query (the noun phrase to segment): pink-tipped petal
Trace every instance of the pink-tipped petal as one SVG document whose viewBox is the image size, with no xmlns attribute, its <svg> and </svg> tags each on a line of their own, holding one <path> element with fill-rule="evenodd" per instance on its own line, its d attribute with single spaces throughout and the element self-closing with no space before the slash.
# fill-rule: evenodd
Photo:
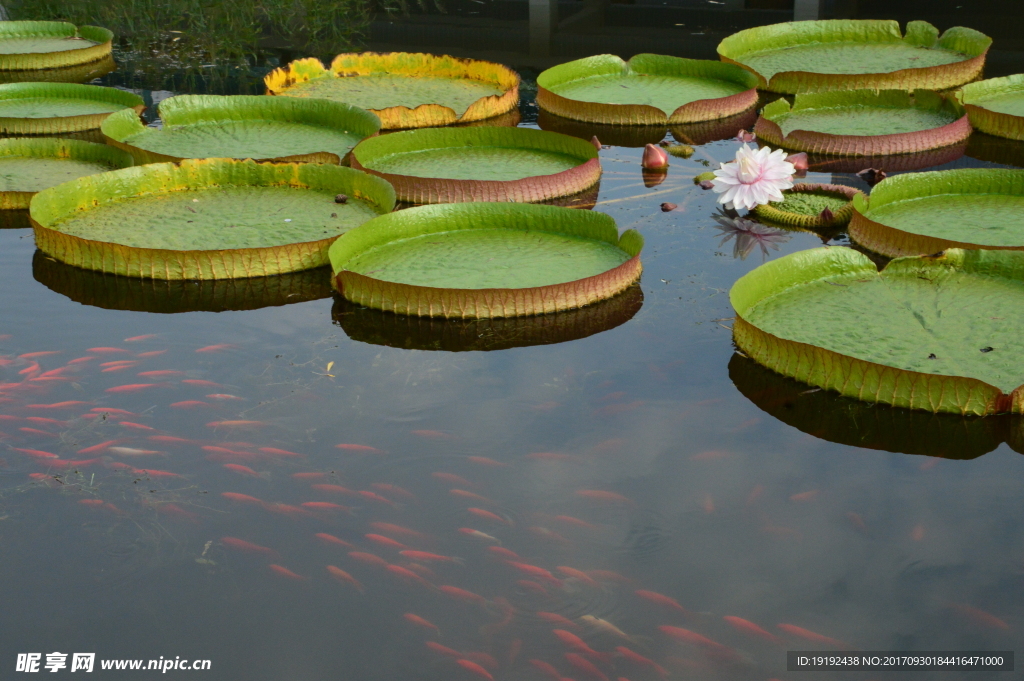
<svg viewBox="0 0 1024 681">
<path fill-rule="evenodd" d="M 642 168 L 650 170 L 662 170 L 667 169 L 669 165 L 668 154 L 662 149 L 652 144 L 648 143 L 645 148 L 642 160 Z"/>
</svg>

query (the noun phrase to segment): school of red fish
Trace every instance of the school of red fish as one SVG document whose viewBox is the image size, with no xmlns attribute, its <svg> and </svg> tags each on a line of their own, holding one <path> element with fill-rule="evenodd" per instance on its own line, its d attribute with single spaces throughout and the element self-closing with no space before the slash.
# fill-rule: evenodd
<svg viewBox="0 0 1024 681">
<path fill-rule="evenodd" d="M 563 452 L 523 452 L 519 460 L 500 461 L 484 456 L 449 457 L 411 490 L 385 479 L 357 483 L 336 470 L 310 469 L 303 447 L 289 448 L 265 434 L 264 422 L 234 416 L 230 406 L 247 401 L 220 384 L 160 365 L 165 349 L 146 349 L 160 340 L 148 335 L 124 339 L 121 347 L 90 347 L 79 353 L 47 350 L 0 356 L 0 465 L 28 469 L 31 485 L 61 490 L 72 471 L 91 480 L 70 496 L 83 513 L 125 515 L 139 511 L 103 498 L 103 480 L 114 477 L 172 484 L 190 478 L 184 466 L 200 457 L 236 477 L 237 487 L 210 494 L 204 503 L 228 514 L 273 514 L 291 520 L 321 557 L 319 564 L 296 564 L 274 547 L 245 536 L 217 537 L 218 546 L 271 578 L 308 586 L 319 582 L 358 598 L 394 596 L 406 588 L 432 595 L 433 608 L 404 613 L 397 624 L 422 637 L 422 653 L 447 666 L 446 677 L 455 680 L 517 678 L 600 681 L 701 676 L 701 670 L 747 665 L 754 656 L 781 656 L 786 649 L 856 649 L 854 644 L 791 622 L 754 622 L 741 613 L 693 613 L 676 595 L 653 590 L 630 576 L 586 564 L 570 564 L 573 546 L 602 532 L 599 510 L 634 511 L 638 502 L 612 489 L 577 489 L 562 513 L 510 514 L 495 475 L 511 466 L 550 467 L 573 457 Z M 599 593 L 644 609 L 652 626 L 626 631 L 607 614 L 580 611 L 576 604 L 600 601 Z M 179 437 L 161 429 L 146 404 L 203 421 L 209 438 Z M 145 502 L 137 505 L 173 521 L 202 525 L 204 512 L 183 502 Z M 337 459 L 392 456 L 371 442 L 345 442 L 334 445 Z M 990 629 L 1009 629 L 1001 618 L 965 604 L 952 605 L 964 618 Z M 446 531 L 424 530 L 422 508 L 430 495 L 430 503 L 443 505 L 450 524 Z M 475 625 L 472 635 L 453 636 L 442 623 L 454 611 Z M 79 381 L 94 382 L 114 373 L 93 399 L 83 399 Z M 271 475 L 288 483 L 273 488 L 275 496 L 289 490 L 286 502 L 258 492 Z M 451 435 L 441 431 L 413 430 L 413 437 L 442 442 Z M 200 355 L 231 351 L 233 346 L 224 344 L 195 348 Z M 812 502 L 817 490 L 792 495 L 794 503 Z M 864 530 L 864 521 L 852 512 L 848 518 L 855 529 Z M 926 528 L 917 525 L 909 538 L 923 541 Z M 718 451 L 694 456 L 710 461 L 723 455 Z M 716 510 L 710 495 L 702 505 L 707 514 Z M 764 491 L 759 485 L 749 494 L 748 505 Z"/>
</svg>

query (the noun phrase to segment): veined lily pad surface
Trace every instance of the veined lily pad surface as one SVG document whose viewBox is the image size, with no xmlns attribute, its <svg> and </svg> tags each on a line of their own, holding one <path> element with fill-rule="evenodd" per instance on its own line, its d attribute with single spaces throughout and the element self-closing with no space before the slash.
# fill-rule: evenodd
<svg viewBox="0 0 1024 681">
<path fill-rule="evenodd" d="M 113 35 L 108 29 L 90 26 L 76 27 L 69 23 L 53 21 L 2 21 L 0 25 L 0 71 L 50 69 L 78 65 L 99 60 L 110 55 Z"/>
<path fill-rule="evenodd" d="M 792 106 L 784 99 L 778 99 L 765 107 L 755 127 L 758 137 L 767 144 L 816 154 L 867 156 L 912 153 L 948 146 L 966 140 L 972 130 L 965 111 L 957 102 L 930 91 L 920 90 L 910 93 L 896 90 L 878 91 L 858 90 L 797 95 Z"/>
<path fill-rule="evenodd" d="M 784 375 L 858 399 L 930 411 L 981 415 L 1023 410 L 1024 366 L 1018 361 L 1024 346 L 1018 331 L 1024 321 L 1024 252 L 950 250 L 941 255 L 898 258 L 879 272 L 872 261 L 854 249 L 833 247 L 798 252 L 768 263 L 739 279 L 729 294 L 738 316 L 733 330 L 737 346 L 754 360 Z"/>
<path fill-rule="evenodd" d="M 164 100 L 158 108 L 164 126 L 158 129 L 145 126 L 134 111 L 123 111 L 108 118 L 101 128 L 109 143 L 129 151 L 142 163 L 216 157 L 294 162 L 339 163 L 359 141 L 378 132 L 379 120 L 372 114 L 360 108 L 328 100 L 248 96 L 182 95 Z"/>
<path fill-rule="evenodd" d="M 977 31 L 963 27 L 951 27 L 940 36 L 936 28 L 925 21 L 909 21 L 904 36 L 895 20 L 843 20 L 791 22 L 742 30 L 724 39 L 718 46 L 718 54 L 723 61 L 740 65 L 758 76 L 760 88 L 788 94 L 837 90 L 868 89 L 946 89 L 967 83 L 981 75 L 991 38 Z"/>
<path fill-rule="evenodd" d="M 99 128 L 103 120 L 116 111 L 129 110 L 141 114 L 145 107 L 142 98 L 135 94 L 114 88 L 68 83 L 9 83 L 0 86 L 0 133 L 30 135 L 70 133 Z"/>
<path fill-rule="evenodd" d="M 852 197 L 863 193 L 856 189 L 839 185 L 802 183 L 783 191 L 784 201 L 757 206 L 752 212 L 757 216 L 775 224 L 804 229 L 818 229 L 845 226 L 851 219 L 853 212 Z M 831 218 L 821 215 L 827 208 L 832 214 Z"/>
<path fill-rule="evenodd" d="M 874 187 L 870 196 L 859 196 L 854 199 L 855 212 L 849 229 L 851 238 L 871 250 L 890 257 L 935 253 L 950 248 L 1024 250 L 1024 170 L 992 169 L 959 169 L 955 170 L 907 174 L 887 178 Z"/>
<path fill-rule="evenodd" d="M 416 204 L 474 201 L 500 201 L 539 202 L 580 192 L 599 182 L 601 168 L 597 150 L 590 142 L 557 133 L 521 128 L 466 127 L 403 131 L 368 139 L 358 145 L 352 154 L 352 166 L 382 177 L 393 185 L 400 200 Z"/>
<path fill-rule="evenodd" d="M 509 317 L 549 313 L 581 307 L 619 294 L 639 277 L 641 269 L 639 255 L 644 239 L 632 229 L 619 236 L 614 220 L 605 214 L 551 206 L 497 203 L 464 203 L 412 208 L 378 218 L 350 233 L 331 248 L 330 258 L 335 274 L 335 288 L 350 301 L 372 308 L 408 315 L 466 318 Z"/>
<path fill-rule="evenodd" d="M 328 69 L 316 58 L 300 59 L 272 72 L 264 78 L 268 94 L 302 98 L 326 98 L 364 108 L 378 115 L 384 129 L 430 127 L 484 120 L 509 112 L 518 105 L 519 75 L 507 67 L 489 62 L 417 53 L 378 53 L 339 54 Z"/>
<path fill-rule="evenodd" d="M 275 164 L 225 159 L 208 159 L 142 166 L 77 180 L 47 190 L 32 201 L 31 212 L 38 248 L 58 260 L 79 267 L 129 276 L 162 279 L 219 279 L 263 276 L 314 268 L 327 264 L 327 249 L 344 232 L 394 207 L 394 190 L 382 180 L 348 168 L 323 164 Z M 350 197 L 344 205 L 334 202 L 340 192 Z"/>
<path fill-rule="evenodd" d="M 540 107 L 559 116 L 594 123 L 636 125 L 682 124 L 719 119 L 739 113 L 754 106 L 757 100 L 756 79 L 742 69 L 717 62 L 640 53 L 626 62 L 614 55 L 600 55 L 578 60 L 547 69 L 538 76 L 537 102 Z"/>
<path fill-rule="evenodd" d="M 0 209 L 27 209 L 32 198 L 38 192 L 70 180 L 131 166 L 133 162 L 131 156 L 124 152 L 105 145 L 82 141 L 52 138 L 16 138 L 0 140 Z"/>
<path fill-rule="evenodd" d="M 1010 76 L 985 80 L 968 84 L 955 94 L 965 107 L 973 126 L 983 132 L 1001 137 L 1017 140 L 1024 140 L 1024 73 Z"/>
</svg>

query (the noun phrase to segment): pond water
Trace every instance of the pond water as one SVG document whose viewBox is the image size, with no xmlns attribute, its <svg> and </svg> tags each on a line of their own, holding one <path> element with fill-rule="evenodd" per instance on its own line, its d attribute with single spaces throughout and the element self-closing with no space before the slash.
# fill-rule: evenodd
<svg viewBox="0 0 1024 681">
<path fill-rule="evenodd" d="M 352 306 L 330 295 L 325 271 L 266 281 L 209 284 L 134 282 L 73 270 L 36 253 L 31 231 L 14 216 L 0 232 L 0 657 L 6 679 L 18 653 L 95 652 L 98 659 L 211 660 L 209 672 L 169 671 L 168 677 L 263 680 L 374 679 L 473 680 L 481 671 L 455 663 L 452 648 L 503 680 L 550 678 L 534 660 L 553 665 L 562 678 L 797 680 L 786 668 L 786 650 L 1013 650 L 1021 641 L 1024 599 L 1024 465 L 1016 420 L 937 416 L 858 404 L 770 374 L 733 350 L 728 288 L 764 260 L 823 244 L 815 233 L 791 232 L 763 241 L 718 229 L 715 195 L 692 184 L 693 176 L 733 157 L 739 143 L 731 139 L 700 144 L 690 159 L 673 158 L 665 181 L 647 188 L 640 170 L 641 144 L 650 139 L 604 139 L 603 176 L 595 208 L 645 235 L 643 280 L 626 294 L 594 308 L 532 320 L 468 323 L 405 319 Z M 869 190 L 848 168 L 807 176 Z M 828 679 L 910 678 L 900 673 L 818 673 Z M 914 679 L 995 678 L 996 673 L 928 672 Z M 538 127 L 536 109 L 525 87 L 521 126 Z M 941 167 L 996 165 L 954 152 Z M 99 678 L 156 678 L 156 672 L 101 671 Z M 581 648 L 560 630 L 577 636 L 600 654 L 574 657 Z M 636 661 L 620 645 L 660 666 Z"/>
</svg>

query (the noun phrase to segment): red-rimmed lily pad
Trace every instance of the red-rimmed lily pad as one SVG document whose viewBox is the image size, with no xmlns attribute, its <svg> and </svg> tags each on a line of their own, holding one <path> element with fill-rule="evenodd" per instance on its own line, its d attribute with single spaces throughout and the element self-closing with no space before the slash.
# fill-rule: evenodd
<svg viewBox="0 0 1024 681">
<path fill-rule="evenodd" d="M 866 248 L 889 257 L 937 253 L 949 248 L 1007 250 L 1024 250 L 1024 170 L 992 169 L 958 169 L 954 170 L 904 174 L 887 178 L 873 188 L 871 195 L 854 197 L 854 214 L 849 230 L 851 238 Z"/>
<path fill-rule="evenodd" d="M 141 163 L 155 163 L 193 158 L 227 158 L 301 162 L 339 163 L 359 141 L 379 132 L 379 120 L 372 114 L 358 107 L 327 100 L 253 96 L 181 95 L 164 100 L 158 105 L 163 127 L 155 128 L 145 126 L 134 111 L 121 111 L 104 121 L 101 129 L 108 143 L 128 151 Z"/>
<path fill-rule="evenodd" d="M 38 249 L 58 260 L 79 267 L 127 276 L 160 279 L 223 279 L 265 276 L 326 266 L 328 247 L 344 232 L 394 208 L 394 190 L 383 180 L 349 168 L 326 164 L 277 164 L 227 159 L 207 159 L 141 166 L 83 178 L 51 188 L 34 197 L 30 209 Z M 337 203 L 337 194 L 346 194 L 345 203 Z"/>
<path fill-rule="evenodd" d="M 938 255 L 897 258 L 880 271 L 868 257 L 850 248 L 833 247 L 801 251 L 767 263 L 739 279 L 729 293 L 737 315 L 733 338 L 741 351 L 764 366 L 807 383 L 857 399 L 913 409 L 979 415 L 1021 411 L 1024 406 L 1024 366 L 1018 361 L 1024 345 L 1018 330 L 1024 322 L 1024 252 L 950 250 Z"/>
<path fill-rule="evenodd" d="M 69 133 L 98 129 L 104 119 L 113 113 L 124 110 L 132 110 L 140 115 L 145 108 L 142 98 L 136 94 L 114 88 L 80 84 L 32 82 L 28 83 L 11 83 L 0 85 L 0 133 L 24 135 L 45 135 Z"/>
<path fill-rule="evenodd" d="M 984 133 L 1015 140 L 1024 140 L 1024 73 L 1010 76 L 985 80 L 967 84 L 955 94 L 965 107 L 973 126 Z"/>
<path fill-rule="evenodd" d="M 946 89 L 962 85 L 980 76 L 992 39 L 980 32 L 964 27 L 952 27 L 940 35 L 935 27 L 924 21 L 912 21 L 907 24 L 905 36 L 901 34 L 898 22 L 890 20 L 842 20 L 790 22 L 742 30 L 724 39 L 718 46 L 718 54 L 723 61 L 740 65 L 758 76 L 760 88 L 774 92 L 790 94 L 836 90 L 878 89 Z"/>
<path fill-rule="evenodd" d="M 888 173 L 905 172 L 927 169 L 956 161 L 962 157 L 975 136 L 974 133 L 968 140 L 954 145 L 926 151 L 912 153 L 881 156 L 837 156 L 818 154 L 808 154 L 809 170 L 813 172 L 840 173 L 854 174 L 866 169 L 874 168 Z"/>
<path fill-rule="evenodd" d="M 600 180 L 601 170 L 598 152 L 591 143 L 568 135 L 523 128 L 460 127 L 403 131 L 363 140 L 352 152 L 351 166 L 382 177 L 394 186 L 399 200 L 414 204 L 492 201 L 539 202 L 579 193 L 596 184 Z"/>
<path fill-rule="evenodd" d="M 952 145 L 966 140 L 972 131 L 966 112 L 958 103 L 932 91 L 918 90 L 911 93 L 896 90 L 878 91 L 858 90 L 797 95 L 792 106 L 784 99 L 776 100 L 765 107 L 755 127 L 756 134 L 765 144 L 818 154 L 853 156 L 893 155 L 918 152 Z"/>
<path fill-rule="evenodd" d="M 330 258 L 335 275 L 335 287 L 346 299 L 364 306 L 406 315 L 454 318 L 491 318 L 535 315 L 579 308 L 619 294 L 640 277 L 642 237 L 632 229 L 620 236 L 612 217 L 601 213 L 542 205 L 499 203 L 464 203 L 417 207 L 382 216 L 349 233 L 331 247 Z"/>
<path fill-rule="evenodd" d="M 760 219 L 764 219 L 769 223 L 808 230 L 829 229 L 844 226 L 850 222 L 853 214 L 853 197 L 863 193 L 854 188 L 840 185 L 809 183 L 801 183 L 783 191 L 784 201 L 757 206 L 752 212 Z"/>
<path fill-rule="evenodd" d="M 737 114 L 753 107 L 757 103 L 756 79 L 742 69 L 717 62 L 650 54 L 635 55 L 627 62 L 616 56 L 607 54 L 581 59 L 547 69 L 538 76 L 537 106 L 559 116 L 594 123 L 625 125 L 673 125 L 714 120 Z"/>
<path fill-rule="evenodd" d="M 15 138 L 0 140 L 0 209 L 28 209 L 31 199 L 36 193 L 59 184 L 79 178 L 133 166 L 133 159 L 126 153 L 103 144 L 55 138 Z"/>
<path fill-rule="evenodd" d="M 77 27 L 70 23 L 53 21 L 1 21 L 0 26 L 0 71 L 51 69 L 73 66 L 101 60 L 111 54 L 113 34 L 108 29 L 91 26 Z"/>
<path fill-rule="evenodd" d="M 315 58 L 301 59 L 273 71 L 264 78 L 268 94 L 302 98 L 326 98 L 364 108 L 378 115 L 383 129 L 397 129 L 442 126 L 490 119 L 513 110 L 518 104 L 519 75 L 507 67 L 490 62 L 418 53 L 366 53 L 339 54 L 328 68 Z"/>
</svg>

